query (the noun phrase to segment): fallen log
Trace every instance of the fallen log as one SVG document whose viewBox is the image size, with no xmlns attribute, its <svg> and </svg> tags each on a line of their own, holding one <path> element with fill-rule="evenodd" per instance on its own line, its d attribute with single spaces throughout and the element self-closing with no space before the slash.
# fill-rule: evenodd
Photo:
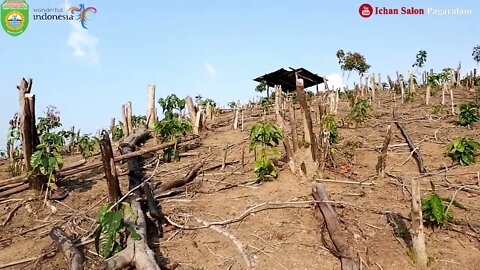
<svg viewBox="0 0 480 270">
<path fill-rule="evenodd" d="M 186 176 L 181 179 L 161 185 L 159 189 L 158 188 L 158 192 L 163 192 L 173 188 L 175 188 L 183 186 L 194 180 L 198 174 L 203 165 L 203 161 L 195 165 L 189 172 Z"/>
<path fill-rule="evenodd" d="M 345 234 L 342 230 L 336 214 L 332 206 L 329 202 L 330 201 L 324 187 L 324 184 L 320 183 L 315 183 L 313 187 L 312 195 L 317 202 L 317 206 L 318 206 L 323 216 L 331 239 L 337 251 L 338 257 L 340 257 L 342 270 L 358 270 L 359 266 L 352 246 L 347 242 L 347 238 Z"/>
<path fill-rule="evenodd" d="M 29 185 L 28 182 L 17 187 L 6 190 L 2 192 L 0 192 L 0 198 L 4 198 L 9 196 L 26 190 L 29 189 Z"/>
<path fill-rule="evenodd" d="M 149 182 L 143 181 L 144 175 L 139 164 L 139 152 L 143 151 L 135 151 L 138 145 L 148 137 L 143 133 L 136 136 L 128 137 L 120 146 L 120 151 L 123 156 L 130 156 L 127 160 L 129 174 L 129 188 L 130 192 L 126 194 L 129 202 L 133 211 L 133 215 L 126 208 L 124 212 L 125 221 L 135 228 L 141 238 L 137 240 L 132 239 L 132 237 L 128 237 L 126 248 L 106 261 L 106 269 L 115 270 L 125 269 L 128 266 L 133 266 L 137 269 L 161 270 L 155 259 L 155 255 L 148 245 L 147 238 L 147 225 L 144 212 L 139 201 L 143 192 L 145 194 L 145 187 L 148 186 L 146 191 L 147 195 L 148 205 L 150 208 L 150 213 L 156 213 L 158 216 L 160 210 L 149 189 Z"/>
<path fill-rule="evenodd" d="M 69 264 L 70 265 L 70 269 L 75 270 L 80 270 L 84 269 L 84 262 L 85 262 L 83 254 L 80 251 L 73 243 L 66 234 L 60 227 L 53 227 L 49 234 L 52 239 L 56 244 L 58 248 L 62 253 Z"/>
<path fill-rule="evenodd" d="M 421 153 L 418 148 L 414 145 L 409 136 L 405 128 L 402 123 L 398 120 L 394 112 L 393 114 L 394 122 L 399 130 L 401 131 L 401 133 L 409 147 L 410 151 L 411 151 L 414 158 L 416 160 L 419 171 L 422 174 L 427 173 L 427 171 L 424 165 L 423 160 Z"/>
</svg>

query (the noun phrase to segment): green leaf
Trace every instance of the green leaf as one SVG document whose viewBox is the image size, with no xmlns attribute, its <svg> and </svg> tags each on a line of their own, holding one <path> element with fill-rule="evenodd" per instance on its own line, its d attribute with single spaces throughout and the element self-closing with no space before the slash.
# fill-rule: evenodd
<svg viewBox="0 0 480 270">
<path fill-rule="evenodd" d="M 130 204 L 126 202 L 123 202 L 121 203 L 123 207 L 124 207 L 131 217 L 132 220 L 136 219 L 136 216 Z"/>
</svg>

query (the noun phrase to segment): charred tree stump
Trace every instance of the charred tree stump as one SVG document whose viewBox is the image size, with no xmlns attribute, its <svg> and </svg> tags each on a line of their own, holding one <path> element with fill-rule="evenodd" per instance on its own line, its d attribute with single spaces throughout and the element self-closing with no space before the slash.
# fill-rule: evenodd
<svg viewBox="0 0 480 270">
<path fill-rule="evenodd" d="M 318 206 L 323 216 L 331 239 L 336 249 L 338 256 L 340 257 L 342 270 L 358 270 L 359 266 L 357 260 L 353 247 L 347 242 L 347 238 L 344 232 L 341 227 L 336 214 L 333 208 L 329 202 L 328 204 L 329 199 L 324 187 L 323 183 L 315 183 L 313 187 L 312 195 L 317 202 L 317 206 Z"/>
<path fill-rule="evenodd" d="M 107 132 L 103 130 L 102 134 L 102 138 L 100 141 L 100 145 L 103 165 L 107 182 L 109 197 L 109 202 L 115 202 L 122 197 L 116 170 L 114 158 L 113 156 L 113 152 L 111 144 L 110 139 Z"/>
<path fill-rule="evenodd" d="M 80 270 L 84 269 L 84 255 L 80 251 L 73 243 L 63 230 L 59 227 L 53 227 L 49 234 L 52 239 L 56 244 L 58 248 L 62 253 L 67 261 L 70 265 L 70 270 Z"/>
</svg>

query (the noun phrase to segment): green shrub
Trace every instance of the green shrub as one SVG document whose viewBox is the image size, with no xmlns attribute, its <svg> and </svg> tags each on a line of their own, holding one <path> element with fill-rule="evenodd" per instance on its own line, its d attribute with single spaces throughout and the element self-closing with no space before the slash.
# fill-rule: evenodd
<svg viewBox="0 0 480 270">
<path fill-rule="evenodd" d="M 280 154 L 276 147 L 284 137 L 278 127 L 272 124 L 268 123 L 257 123 L 251 128 L 250 133 L 250 151 L 254 150 L 256 154 L 256 159 L 254 171 L 256 175 L 256 182 L 262 182 L 268 180 L 275 179 L 277 175 L 276 169 L 269 157 L 269 153 L 273 155 L 278 155 Z"/>
<path fill-rule="evenodd" d="M 361 98 L 357 98 L 357 99 L 354 104 L 350 113 L 351 118 L 357 123 L 359 124 L 363 124 L 369 117 L 369 113 L 372 109 L 367 99 Z"/>
<path fill-rule="evenodd" d="M 461 104 L 460 107 L 459 124 L 463 126 L 468 126 L 480 120 L 479 110 L 480 106 L 479 104 L 473 101 L 470 102 Z"/>
<path fill-rule="evenodd" d="M 459 162 L 461 166 L 467 166 L 475 163 L 475 157 L 477 153 L 480 148 L 480 143 L 476 141 L 470 139 L 464 138 L 457 138 L 451 143 L 447 145 L 446 151 L 446 155 L 452 158 L 453 161 Z"/>
</svg>

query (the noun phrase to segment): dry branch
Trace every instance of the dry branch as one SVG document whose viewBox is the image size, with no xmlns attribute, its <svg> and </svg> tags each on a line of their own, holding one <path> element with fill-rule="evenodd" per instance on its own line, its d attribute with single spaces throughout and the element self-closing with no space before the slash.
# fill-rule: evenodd
<svg viewBox="0 0 480 270">
<path fill-rule="evenodd" d="M 200 162 L 193 167 L 186 176 L 181 179 L 162 185 L 160 187 L 157 192 L 163 192 L 173 188 L 179 187 L 183 186 L 192 181 L 195 179 L 199 171 L 203 165 L 203 162 Z"/>
<path fill-rule="evenodd" d="M 347 238 L 342 230 L 336 214 L 333 208 L 329 202 L 328 204 L 329 199 L 327 195 L 323 184 L 319 183 L 315 183 L 314 185 L 312 194 L 316 201 L 322 201 L 317 204 L 324 218 L 329 234 L 334 245 L 335 246 L 341 261 L 342 270 L 358 270 L 359 266 L 352 246 L 347 242 Z"/>
<path fill-rule="evenodd" d="M 49 234 L 50 236 L 56 244 L 58 248 L 62 253 L 67 261 L 70 265 L 70 269 L 75 270 L 80 270 L 84 269 L 84 257 L 80 250 L 76 247 L 63 230 L 59 227 L 53 227 Z"/>
<path fill-rule="evenodd" d="M 223 228 L 219 226 L 209 226 L 211 229 L 226 236 L 227 237 L 232 240 L 232 241 L 238 250 L 242 257 L 246 265 L 246 269 L 252 269 L 254 266 L 247 253 L 246 255 L 246 246 L 235 236 L 225 228 Z M 196 218 L 197 222 L 201 223 L 207 226 L 209 223 L 198 218 Z"/>
<path fill-rule="evenodd" d="M 394 119 L 394 122 L 398 128 L 401 132 L 401 133 L 413 154 L 413 156 L 417 163 L 419 170 L 419 172 L 423 174 L 428 172 L 427 171 L 424 165 L 421 153 L 418 148 L 414 145 L 409 136 L 405 128 L 401 122 L 397 119 L 394 111 L 393 115 Z"/>
<path fill-rule="evenodd" d="M 27 182 L 26 184 L 22 184 L 22 185 L 11 189 L 0 192 L 0 198 L 2 198 L 10 196 L 10 195 L 18 193 L 29 189 L 29 185 Z"/>
</svg>

